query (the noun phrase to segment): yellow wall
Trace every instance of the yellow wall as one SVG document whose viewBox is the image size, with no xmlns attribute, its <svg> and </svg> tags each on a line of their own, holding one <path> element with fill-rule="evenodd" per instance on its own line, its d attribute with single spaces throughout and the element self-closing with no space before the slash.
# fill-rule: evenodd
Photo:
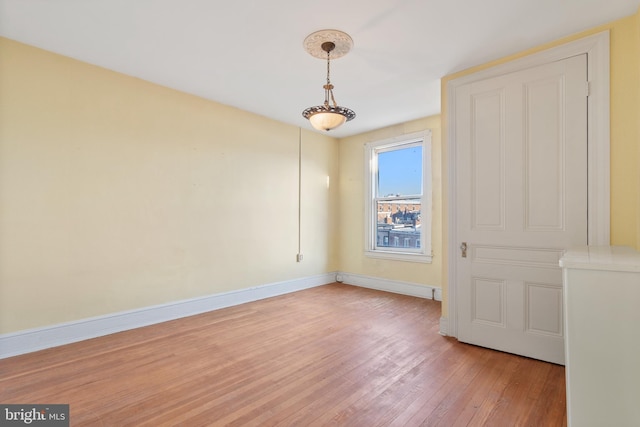
<svg viewBox="0 0 640 427">
<path fill-rule="evenodd" d="M 340 228 L 339 245 L 340 271 L 349 273 L 440 287 L 442 268 L 442 202 L 441 179 L 441 143 L 440 116 L 433 116 L 342 139 L 339 143 L 340 175 Z M 384 260 L 366 257 L 364 253 L 364 209 L 365 198 L 364 145 L 369 142 L 421 131 L 427 129 L 432 129 L 432 183 L 433 211 L 432 236 L 433 262 L 429 264 Z"/>
<path fill-rule="evenodd" d="M 640 114 L 640 42 L 638 38 L 639 14 L 612 23 L 611 34 L 611 238 L 612 244 L 632 246 L 640 249 L 640 166 L 638 154 L 640 150 L 640 134 L 638 126 L 638 118 Z"/>
<path fill-rule="evenodd" d="M 606 30 L 610 30 L 610 67 L 611 73 L 610 106 L 611 180 L 611 244 L 616 245 L 624 245 L 640 248 L 640 63 L 640 11 L 633 15 L 596 28 L 495 61 L 442 78 L 442 119 L 444 152 L 442 160 L 444 180 L 444 194 L 447 195 L 447 152 L 446 147 L 447 111 L 447 83 L 451 80 L 466 75 L 571 41 Z M 447 259 L 443 264 L 443 315 L 447 316 Z M 444 249 L 442 253 L 447 254 L 447 217 L 446 206 L 448 202 L 445 196 L 444 233 Z"/>
<path fill-rule="evenodd" d="M 337 270 L 337 184 L 327 188 L 327 176 L 338 183 L 338 140 L 303 130 L 302 264 L 295 261 L 298 245 L 298 128 L 162 87 L 15 42 L 0 37 L 0 334 L 179 300 L 329 272 Z"/>
</svg>

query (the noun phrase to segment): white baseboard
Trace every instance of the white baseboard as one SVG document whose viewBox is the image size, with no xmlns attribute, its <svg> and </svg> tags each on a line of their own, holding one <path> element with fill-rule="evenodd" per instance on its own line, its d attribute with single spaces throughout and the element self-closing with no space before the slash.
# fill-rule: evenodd
<svg viewBox="0 0 640 427">
<path fill-rule="evenodd" d="M 349 273 L 338 273 L 336 280 L 346 284 L 384 291 L 430 299 L 434 299 L 438 301 L 442 301 L 442 292 L 440 287 L 392 280 L 355 274 Z"/>
<path fill-rule="evenodd" d="M 293 292 L 335 282 L 336 278 L 336 272 L 269 284 L 233 291 L 148 307 L 44 327 L 0 335 L 0 359 L 58 346 L 123 331 L 176 319 Z"/>
</svg>

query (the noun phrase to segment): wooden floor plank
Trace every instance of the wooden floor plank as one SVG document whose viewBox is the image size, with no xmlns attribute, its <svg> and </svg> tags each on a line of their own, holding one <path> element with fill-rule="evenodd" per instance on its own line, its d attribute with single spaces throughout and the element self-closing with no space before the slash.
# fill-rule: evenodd
<svg viewBox="0 0 640 427">
<path fill-rule="evenodd" d="M 439 335 L 440 302 L 365 289 L 336 283 L 251 303 L 20 356 L 0 360 L 0 403 L 70 403 L 72 426 L 322 426 L 329 425 L 352 426 L 566 426 L 564 367 L 468 345 Z"/>
<path fill-rule="evenodd" d="M 520 362 L 520 358 L 508 358 L 502 363 L 496 363 L 491 359 L 485 366 L 485 371 L 480 374 L 478 380 L 469 387 L 467 396 L 461 397 L 462 401 L 468 399 L 468 403 L 451 424 L 451 426 L 466 426 L 470 424 L 481 425 L 486 424 L 486 419 L 493 408 L 497 405 L 503 390 L 508 382 L 510 377 L 515 374 Z"/>
</svg>

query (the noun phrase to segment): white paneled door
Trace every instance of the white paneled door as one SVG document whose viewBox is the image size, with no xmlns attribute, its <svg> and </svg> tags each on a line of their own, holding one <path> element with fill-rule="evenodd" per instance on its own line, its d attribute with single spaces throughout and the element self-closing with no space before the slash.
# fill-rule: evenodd
<svg viewBox="0 0 640 427">
<path fill-rule="evenodd" d="M 571 246 L 587 244 L 587 55 L 579 55 L 564 60 L 464 85 L 456 90 L 456 200 L 457 206 L 456 229 L 460 247 L 455 261 L 458 280 L 457 320 L 458 340 L 564 365 L 563 297 L 561 268 L 557 265 L 563 250 Z"/>
</svg>

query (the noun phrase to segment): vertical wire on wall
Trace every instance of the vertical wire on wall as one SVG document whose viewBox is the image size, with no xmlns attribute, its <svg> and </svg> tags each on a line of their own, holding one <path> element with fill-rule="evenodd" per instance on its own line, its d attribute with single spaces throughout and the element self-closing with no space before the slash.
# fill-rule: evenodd
<svg viewBox="0 0 640 427">
<path fill-rule="evenodd" d="M 300 262 L 301 250 L 301 213 L 302 181 L 302 161 L 301 150 L 302 146 L 301 141 L 301 127 L 299 127 L 298 155 L 298 246 L 297 261 Z"/>
</svg>

